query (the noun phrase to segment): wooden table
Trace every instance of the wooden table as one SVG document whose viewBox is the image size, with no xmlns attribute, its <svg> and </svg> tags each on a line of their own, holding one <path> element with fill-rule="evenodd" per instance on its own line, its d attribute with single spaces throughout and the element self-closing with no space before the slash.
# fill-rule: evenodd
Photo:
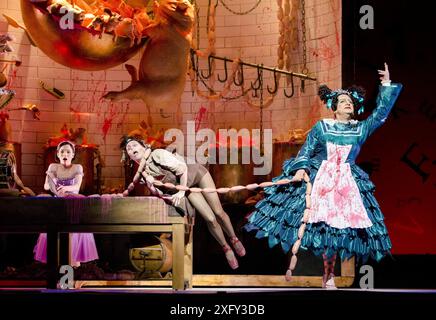
<svg viewBox="0 0 436 320">
<path fill-rule="evenodd" d="M 40 197 L 20 198 L 0 198 L 0 232 L 17 233 L 33 233 L 42 232 L 47 233 L 47 264 L 49 271 L 47 282 L 47 288 L 56 288 L 59 277 L 60 257 L 60 233 L 75 232 L 108 233 L 136 233 L 140 232 L 167 233 L 172 233 L 173 266 L 172 271 L 172 286 L 175 291 L 192 287 L 192 234 L 185 235 L 191 229 L 187 224 L 187 219 L 179 214 L 173 207 L 166 204 L 163 200 L 153 197 L 138 197 L 118 198 L 103 197 L 63 198 Z"/>
</svg>

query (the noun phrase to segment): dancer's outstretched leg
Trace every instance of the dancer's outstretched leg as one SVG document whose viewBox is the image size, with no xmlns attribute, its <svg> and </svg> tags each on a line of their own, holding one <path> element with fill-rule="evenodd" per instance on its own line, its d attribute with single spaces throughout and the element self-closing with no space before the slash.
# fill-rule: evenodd
<svg viewBox="0 0 436 320">
<path fill-rule="evenodd" d="M 232 250 L 228 244 L 225 238 L 223 231 L 216 218 L 214 213 L 205 199 L 201 193 L 190 193 L 188 197 L 189 200 L 196 210 L 205 220 L 207 224 L 208 228 L 210 232 L 222 247 L 225 254 L 227 260 L 231 268 L 235 270 L 239 266 L 236 258 Z"/>
<path fill-rule="evenodd" d="M 246 254 L 246 250 L 240 240 L 237 238 L 229 216 L 224 210 L 221 204 L 218 194 L 215 192 L 211 193 L 203 193 L 203 195 L 206 200 L 216 216 L 217 219 L 224 231 L 229 237 L 232 244 L 236 252 L 239 256 L 243 256 Z M 216 187 L 211 175 L 207 172 L 202 178 L 199 183 L 199 188 L 211 188 L 215 189 Z"/>
</svg>

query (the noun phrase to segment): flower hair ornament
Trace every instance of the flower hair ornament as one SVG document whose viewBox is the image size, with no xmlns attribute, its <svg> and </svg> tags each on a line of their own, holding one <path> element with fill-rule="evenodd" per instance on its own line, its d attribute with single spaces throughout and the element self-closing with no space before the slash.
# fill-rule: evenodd
<svg viewBox="0 0 436 320">
<path fill-rule="evenodd" d="M 364 113 L 364 107 L 365 91 L 363 88 L 354 86 L 347 89 L 342 89 L 332 90 L 325 85 L 321 85 L 318 90 L 318 94 L 321 100 L 325 103 L 327 108 L 335 111 L 337 106 L 338 100 L 339 95 L 348 95 L 351 99 L 355 108 L 358 110 L 357 113 L 358 115 Z"/>
</svg>

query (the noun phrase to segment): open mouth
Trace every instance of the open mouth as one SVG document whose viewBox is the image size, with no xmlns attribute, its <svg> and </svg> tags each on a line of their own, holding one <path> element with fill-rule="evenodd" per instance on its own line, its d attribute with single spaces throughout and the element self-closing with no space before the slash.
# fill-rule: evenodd
<svg viewBox="0 0 436 320">
<path fill-rule="evenodd" d="M 67 161 L 67 158 L 63 158 L 63 161 Z"/>
</svg>

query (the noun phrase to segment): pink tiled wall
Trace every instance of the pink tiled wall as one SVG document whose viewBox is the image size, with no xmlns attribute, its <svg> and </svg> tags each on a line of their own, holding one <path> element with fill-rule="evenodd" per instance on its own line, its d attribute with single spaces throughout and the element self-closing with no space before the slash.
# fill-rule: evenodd
<svg viewBox="0 0 436 320">
<path fill-rule="evenodd" d="M 0 16 L 0 33 L 9 33 L 16 38 L 12 45 L 15 51 L 3 58 L 18 58 L 23 64 L 14 71 L 9 67 L 7 71 L 13 81 L 12 88 L 18 93 L 10 105 L 10 109 L 29 103 L 35 104 L 41 109 L 41 121 L 33 120 L 30 113 L 23 111 L 10 111 L 13 139 L 22 143 L 22 178 L 25 183 L 39 192 L 43 184 L 44 172 L 42 157 L 43 146 L 49 137 L 57 135 L 64 123 L 73 128 L 84 127 L 87 131 L 88 142 L 99 144 L 106 165 L 103 169 L 104 184 L 109 187 L 121 185 L 124 180 L 118 146 L 120 136 L 137 127 L 139 121 L 147 119 L 146 108 L 140 100 L 113 104 L 99 100 L 105 90 L 119 90 L 129 85 L 130 77 L 122 65 L 105 71 L 89 72 L 70 69 L 56 63 L 37 48 L 31 46 L 22 30 L 12 28 Z M 327 83 L 334 88 L 341 85 L 341 9 L 339 0 L 306 0 L 307 57 L 310 74 L 319 80 L 306 82 L 306 91 L 301 93 L 297 82 L 295 97 L 288 99 L 279 93 L 271 106 L 265 109 L 263 115 L 263 128 L 272 128 L 274 139 L 287 140 L 289 130 L 301 128 L 307 130 L 317 119 L 330 115 L 320 105 L 315 93 L 319 83 Z M 277 63 L 278 24 L 277 15 L 277 3 L 273 0 L 262 0 L 258 7 L 247 15 L 235 15 L 218 4 L 216 16 L 216 54 L 246 61 L 274 67 Z M 251 129 L 260 127 L 260 114 L 258 109 L 248 106 L 243 99 L 218 101 L 213 104 L 191 93 L 190 81 L 187 80 L 181 104 L 181 114 L 175 110 L 151 110 L 155 129 L 178 127 L 185 130 L 185 120 L 193 120 L 201 107 L 208 109 L 202 124 L 201 128 L 246 128 Z M 200 49 L 207 48 L 206 25 L 207 0 L 199 0 L 200 10 Z M 19 0 L 0 0 L 0 11 L 21 20 Z M 258 0 L 244 0 L 234 1 L 224 0 L 234 11 L 246 11 L 256 4 Z M 64 100 L 58 100 L 40 88 L 39 80 L 62 90 L 66 96 Z M 299 47 L 294 50 L 292 70 L 300 73 L 302 66 L 301 31 Z M 111 117 L 111 112 L 113 116 L 112 124 L 104 140 L 102 130 L 105 120 Z M 265 85 L 272 85 L 272 75 L 265 72 Z M 134 65 L 139 65 L 140 53 L 128 62 Z M 254 70 L 246 70 L 246 79 L 254 79 Z M 222 64 L 217 63 L 217 72 L 222 74 Z M 72 110 L 82 112 L 79 118 Z M 221 88 L 217 81 L 216 88 Z"/>
</svg>

